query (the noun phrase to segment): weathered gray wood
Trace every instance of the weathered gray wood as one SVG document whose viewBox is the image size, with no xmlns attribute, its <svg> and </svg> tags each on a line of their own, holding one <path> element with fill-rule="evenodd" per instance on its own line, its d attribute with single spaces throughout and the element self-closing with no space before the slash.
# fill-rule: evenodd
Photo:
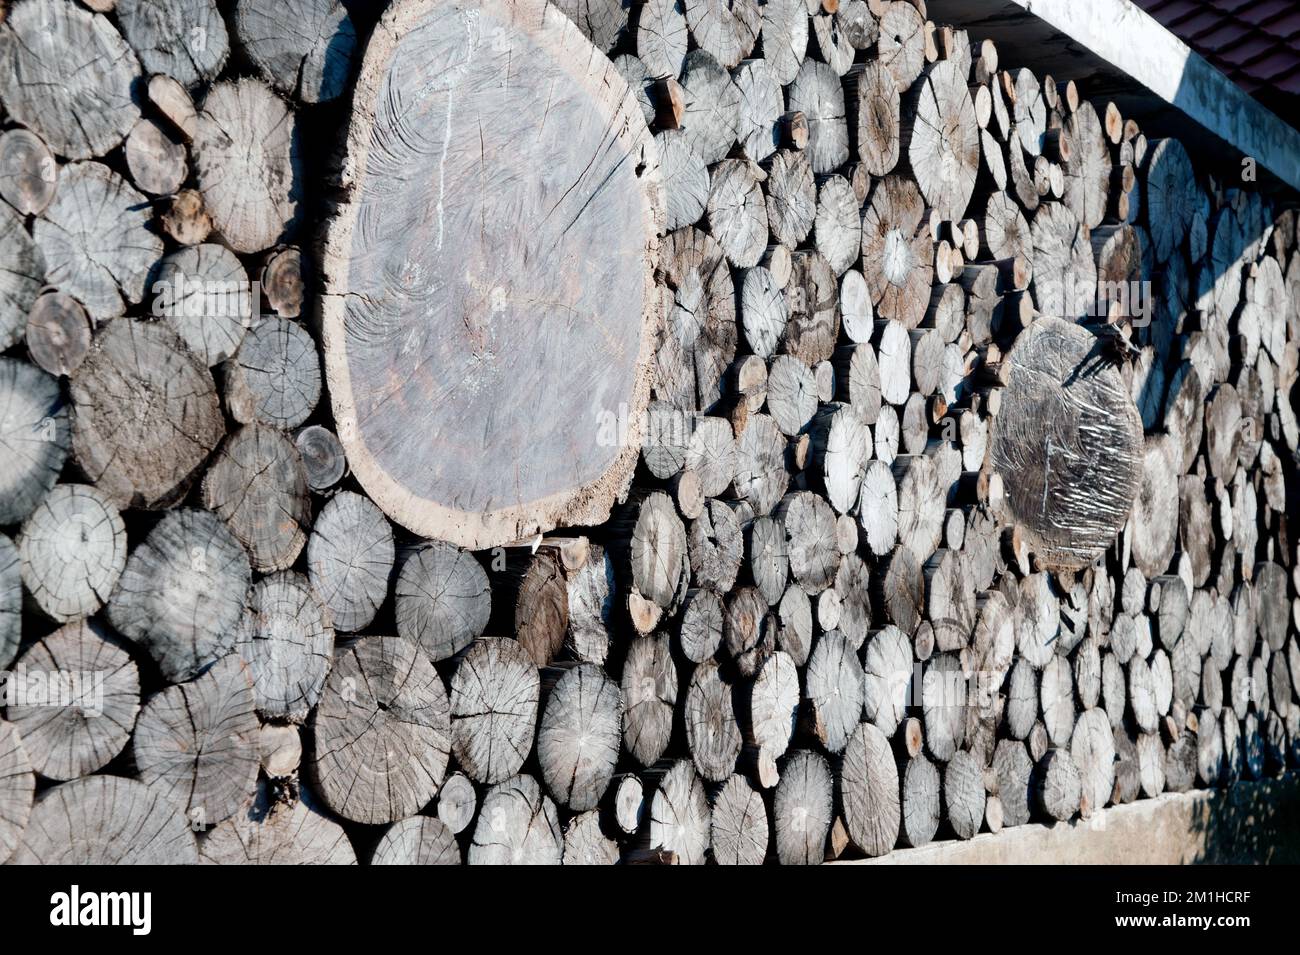
<svg viewBox="0 0 1300 955">
<path fill-rule="evenodd" d="M 944 60 L 930 67 L 924 78 L 906 97 L 904 127 L 908 164 L 929 207 L 946 221 L 956 221 L 964 215 L 975 185 L 979 164 L 980 139 L 978 125 L 968 89 L 966 75 L 956 61 Z"/>
<path fill-rule="evenodd" d="M 933 242 L 924 219 L 924 202 L 915 184 L 907 178 L 892 174 L 876 185 L 863 220 L 863 269 L 879 318 L 899 320 L 907 328 L 915 328 L 922 320 L 929 302 L 929 289 L 933 274 Z"/>
<path fill-rule="evenodd" d="M 898 526 L 899 544 L 921 562 L 927 560 L 937 547 L 941 539 L 945 504 L 945 495 L 933 460 L 928 455 L 900 455 L 894 459 L 893 470 L 898 482 Z"/>
<path fill-rule="evenodd" d="M 248 551 L 255 570 L 266 573 L 285 568 L 294 562 L 306 541 L 310 510 L 304 468 L 295 446 L 279 432 L 259 423 L 243 426 L 226 440 L 202 482 L 203 505 L 221 517 Z"/>
<path fill-rule="evenodd" d="M 858 261 L 861 251 L 862 237 L 859 203 L 848 180 L 842 176 L 832 175 L 823 180 L 819 187 L 814 226 L 814 239 L 817 250 L 837 276 L 844 274 L 847 269 Z M 795 255 L 796 263 L 802 256 Z M 795 278 L 799 277 L 797 265 Z"/>
<path fill-rule="evenodd" d="M 751 59 L 743 62 L 735 72 L 733 81 L 740 94 L 738 116 L 737 139 L 746 157 L 755 162 L 761 162 L 771 156 L 781 142 L 781 118 L 785 111 L 783 91 L 775 70 L 767 59 Z"/>
<path fill-rule="evenodd" d="M 714 165 L 710 171 L 710 187 L 706 210 L 711 234 L 718 241 L 732 265 L 741 268 L 756 266 L 767 246 L 768 224 L 764 197 L 759 184 L 761 172 L 756 165 L 746 160 L 728 159 Z"/>
<path fill-rule="evenodd" d="M 840 610 L 838 629 L 855 646 L 860 648 L 867 638 L 872 622 L 869 579 L 870 574 L 866 564 L 854 553 L 847 553 L 841 558 L 832 591 L 823 591 L 835 594 Z M 852 542 L 856 547 L 857 535 L 855 527 Z"/>
<path fill-rule="evenodd" d="M 0 30 L 0 98 L 5 102 L 6 112 L 34 131 L 58 154 L 75 160 L 104 155 L 121 142 L 141 114 L 132 95 L 132 85 L 141 73 L 138 59 L 110 21 L 66 0 L 36 0 L 13 9 Z"/>
<path fill-rule="evenodd" d="M 460 659 L 451 682 L 451 751 L 459 765 L 470 778 L 481 783 L 499 783 L 518 772 L 532 747 L 537 716 L 540 683 L 537 669 L 527 651 L 514 639 L 484 636 L 475 641 Z"/>
<path fill-rule="evenodd" d="M 687 54 L 680 77 L 687 96 L 682 126 L 692 147 L 706 164 L 711 165 L 727 156 L 737 138 L 740 120 L 740 92 L 733 82 L 727 70 L 707 49 L 697 48 Z M 707 5 L 707 0 L 701 0 L 700 6 Z"/>
<path fill-rule="evenodd" d="M 320 398 L 321 386 L 320 364 L 315 342 L 304 327 L 286 319 L 272 316 L 263 319 L 252 326 L 243 338 L 238 350 L 226 367 L 225 398 L 227 407 L 234 420 L 245 424 L 256 421 L 282 429 L 290 429 L 301 425 L 311 414 Z"/>
<path fill-rule="evenodd" d="M 0 357 L 0 453 L 0 524 L 16 524 L 28 517 L 57 481 L 68 452 L 70 441 L 68 411 L 56 379 L 27 363 L 13 358 Z"/>
<path fill-rule="evenodd" d="M 33 236 L 43 255 L 46 280 L 79 300 L 94 319 L 103 320 L 122 315 L 128 303 L 139 303 L 144 295 L 146 279 L 164 251 L 161 239 L 147 228 L 150 218 L 148 200 L 106 166 L 96 162 L 70 163 L 61 169 L 58 193 L 33 225 Z"/>
<path fill-rule="evenodd" d="M 722 399 L 726 371 L 734 359 L 737 338 L 734 285 L 722 248 L 708 233 L 695 228 L 685 228 L 668 235 L 662 254 L 663 277 L 673 292 L 657 360 L 660 380 L 656 382 L 656 393 L 685 410 L 707 412 Z M 680 381 L 674 380 L 669 388 L 664 380 L 666 346 L 671 346 L 680 364 Z"/>
<path fill-rule="evenodd" d="M 970 839 L 977 833 L 984 818 L 986 796 L 983 779 L 983 768 L 969 751 L 961 751 L 954 754 L 945 767 L 943 774 L 943 796 L 944 816 L 958 839 Z"/>
<path fill-rule="evenodd" d="M 756 776 L 760 786 L 769 787 L 777 781 L 777 761 L 785 754 L 794 733 L 800 701 L 800 682 L 795 659 L 785 652 L 775 652 L 764 661 L 749 689 L 738 694 L 738 715 L 747 748 L 747 755 L 757 768 Z"/>
<path fill-rule="evenodd" d="M 1033 764 L 1023 743 L 1017 740 L 1000 740 L 996 746 L 993 764 L 993 768 L 997 784 L 997 795 L 1002 806 L 1004 827 L 1024 825 L 1030 821 L 1033 796 Z"/>
<path fill-rule="evenodd" d="M 1275 562 L 1267 561 L 1254 566 L 1253 583 L 1256 595 L 1257 623 L 1261 639 L 1274 651 L 1280 651 L 1284 648 L 1288 630 L 1289 607 L 1287 577 L 1285 570 Z"/>
<path fill-rule="evenodd" d="M 844 92 L 836 71 L 826 64 L 812 59 L 807 59 L 788 88 L 787 104 L 791 110 L 802 112 L 807 119 L 809 130 L 807 152 L 814 174 L 829 174 L 849 159 L 848 130 Z"/>
<path fill-rule="evenodd" d="M 861 270 L 851 269 L 843 275 L 840 288 L 841 312 L 845 336 L 856 346 L 869 344 L 875 331 L 874 310 L 869 286 Z M 837 357 L 838 379 L 842 389 L 846 380 L 842 359 L 847 358 L 850 371 L 848 378 L 857 379 L 868 390 L 861 390 L 850 382 L 848 398 L 858 409 L 865 423 L 873 424 L 879 403 L 879 391 L 878 370 L 872 376 L 870 368 L 864 367 L 854 375 L 852 359 L 858 357 L 856 348 L 844 346 L 850 350 Z M 875 354 L 868 349 L 861 357 L 869 360 L 874 368 Z M 873 376 L 877 394 L 874 399 L 868 394 Z"/>
<path fill-rule="evenodd" d="M 1217 786 L 1222 779 L 1225 771 L 1225 758 L 1223 737 L 1215 709 L 1208 707 L 1197 710 L 1197 776 L 1200 782 L 1208 786 Z"/>
<path fill-rule="evenodd" d="M 232 27 L 239 44 L 264 78 L 283 93 L 296 96 L 306 103 L 326 102 L 344 94 L 350 77 L 356 39 L 355 28 L 343 4 L 337 0 L 290 0 L 283 2 L 268 0 L 238 0 Z"/>
<path fill-rule="evenodd" d="M 695 668 L 687 692 L 683 712 L 687 744 L 697 770 L 704 779 L 713 782 L 722 782 L 734 771 L 743 741 L 732 703 L 732 687 L 720 676 L 718 662 L 709 658 Z"/>
<path fill-rule="evenodd" d="M 450 748 L 450 709 L 442 678 L 414 644 L 399 637 L 364 637 L 338 651 L 313 717 L 315 748 L 309 768 L 325 805 L 344 818 L 367 824 L 393 822 L 414 814 L 432 799 L 445 777 Z"/>
<path fill-rule="evenodd" d="M 623 700 L 619 688 L 597 665 L 585 663 L 564 670 L 548 693 L 537 732 L 537 756 L 544 784 L 558 804 L 579 812 L 596 808 L 611 780 L 619 753 L 622 725 Z M 549 679 L 550 670 L 543 674 Z"/>
<path fill-rule="evenodd" d="M 662 852 L 676 864 L 695 865 L 703 864 L 710 842 L 711 810 L 703 784 L 689 760 L 677 760 L 662 763 L 645 774 L 653 792 L 648 813 L 643 821 L 638 842 L 643 849 Z"/>
<path fill-rule="evenodd" d="M 922 565 L 925 578 L 926 614 L 934 629 L 936 648 L 942 651 L 954 651 L 963 649 L 969 644 L 975 625 L 975 593 L 967 574 L 959 551 L 941 547 Z"/>
<path fill-rule="evenodd" d="M 921 687 L 925 730 L 925 744 L 930 753 L 940 761 L 948 761 L 964 742 L 966 725 L 967 688 L 958 656 L 952 653 L 939 653 L 930 658 L 925 664 Z"/>
<path fill-rule="evenodd" d="M 1103 135 L 1101 124 L 1091 103 L 1084 101 L 1066 120 L 1063 133 L 1072 145 L 1070 157 L 1062 157 L 1065 176 L 1064 204 L 1068 206 L 1082 226 L 1088 229 L 1097 228 L 1105 215 L 1112 168 L 1109 149 Z"/>
<path fill-rule="evenodd" d="M 830 66 L 837 75 L 843 76 L 853 64 L 856 48 L 851 42 L 838 8 L 830 11 L 821 9 L 819 3 L 817 12 L 812 16 L 813 36 L 812 55 L 822 62 Z M 875 26 L 874 19 L 867 17 L 865 21 Z"/>
<path fill-rule="evenodd" d="M 112 775 L 97 775 L 58 786 L 45 792 L 35 806 L 12 861 L 18 864 L 67 865 L 160 865 L 193 864 L 198 861 L 195 838 L 185 818 L 179 814 L 161 792 L 141 782 Z"/>
<path fill-rule="evenodd" d="M 492 608 L 490 583 L 487 574 L 470 553 L 444 541 L 429 541 L 403 557 L 394 587 L 394 613 L 398 633 L 419 646 L 434 662 L 450 658 L 471 644 L 486 629 Z M 377 574 L 372 590 L 377 601 L 382 602 L 385 591 Z M 382 579 L 386 587 L 386 574 Z"/>
<path fill-rule="evenodd" d="M 1166 750 L 1158 733 L 1142 733 L 1137 737 L 1136 744 L 1138 771 L 1142 794 L 1148 798 L 1154 798 L 1164 791 L 1166 782 L 1165 771 Z"/>
<path fill-rule="evenodd" d="M 599 811 L 591 810 L 576 815 L 569 823 L 564 834 L 563 865 L 613 865 L 619 863 L 619 845 L 601 831 L 601 817 Z"/>
<path fill-rule="evenodd" d="M 127 138 L 123 150 L 132 180 L 138 188 L 151 195 L 157 196 L 170 195 L 178 189 L 188 176 L 185 145 L 168 130 L 148 117 L 143 117 L 135 126 Z"/>
<path fill-rule="evenodd" d="M 88 353 L 91 341 L 91 326 L 85 311 L 75 299 L 58 292 L 47 292 L 37 298 L 28 315 L 26 330 L 26 344 L 33 362 L 49 373 L 58 376 L 67 376 L 77 369 Z"/>
<path fill-rule="evenodd" d="M 741 587 L 733 591 L 726 605 L 723 633 L 726 652 L 735 662 L 743 676 L 753 676 L 765 658 L 772 652 L 775 638 L 775 622 L 767 608 L 781 598 L 779 592 L 770 600 L 756 587 Z M 781 534 L 780 525 L 775 524 L 775 534 Z M 783 578 L 780 585 L 774 588 L 777 592 L 783 588 Z"/>
<path fill-rule="evenodd" d="M 234 655 L 225 657 L 192 682 L 170 687 L 150 699 L 139 713 L 132 742 L 132 755 L 141 780 L 164 793 L 188 820 L 192 828 L 205 828 L 228 818 L 253 799 L 260 760 L 259 747 L 260 725 L 255 715 L 252 679 L 246 663 Z"/>
<path fill-rule="evenodd" d="M 1053 746 L 1068 746 L 1074 729 L 1075 715 L 1073 676 L 1067 658 L 1055 653 L 1042 670 L 1039 690 L 1043 721 Z"/>
<path fill-rule="evenodd" d="M 1045 203 L 1033 217 L 1031 231 L 1034 250 L 1032 287 L 1039 310 L 1045 315 L 1072 320 L 1085 314 L 1096 305 L 1096 268 L 1088 238 L 1074 214 L 1067 206 L 1057 203 Z"/>
<path fill-rule="evenodd" d="M 772 272 L 764 267 L 760 266 L 744 271 L 741 283 L 740 310 L 745 337 L 754 355 L 766 359 L 773 355 L 785 331 L 789 315 L 788 301 Z"/>
<path fill-rule="evenodd" d="M 18 846 L 31 814 L 35 784 L 32 768 L 17 731 L 12 724 L 0 721 L 0 863 L 7 861 Z"/>
<path fill-rule="evenodd" d="M 755 413 L 749 419 L 737 442 L 737 469 L 733 486 L 738 497 L 752 505 L 755 515 L 768 515 L 785 494 L 789 479 L 784 463 L 784 443 L 781 430 L 771 416 Z M 773 363 L 789 364 L 790 375 L 797 383 L 803 375 L 798 369 L 805 366 L 788 356 L 779 356 Z M 769 403 L 772 395 L 771 375 L 769 372 Z M 797 387 L 793 394 L 800 393 Z"/>
<path fill-rule="evenodd" d="M 15 544 L 6 536 L 0 533 L 0 667 L 7 667 L 18 653 L 22 632 L 22 607 L 23 593 L 21 575 L 21 559 Z"/>
<path fill-rule="evenodd" d="M 1145 197 L 1155 260 L 1162 263 L 1167 261 L 1188 234 L 1194 215 L 1199 211 L 1201 202 L 1190 159 L 1181 142 L 1173 138 L 1154 140 L 1147 155 L 1145 186 Z"/>
<path fill-rule="evenodd" d="M 783 595 L 777 610 L 780 627 L 777 634 L 777 642 L 781 650 L 786 653 L 801 667 L 806 664 L 811 648 L 813 637 L 813 623 L 811 599 L 797 584 L 790 584 Z"/>
<path fill-rule="evenodd" d="M 407 818 L 396 823 L 387 830 L 377 843 L 370 861 L 370 865 L 461 865 L 461 853 L 451 829 L 443 822 L 432 817 L 420 815 Z"/>
<path fill-rule="evenodd" d="M 1182 734 L 1170 744 L 1165 754 L 1165 789 L 1170 792 L 1185 792 L 1191 789 L 1196 780 L 1198 751 L 1197 737 L 1194 733 L 1187 732 Z"/>
<path fill-rule="evenodd" d="M 394 541 L 391 527 L 377 507 L 367 499 L 350 491 L 341 491 L 326 503 L 316 518 L 307 545 L 307 568 L 310 581 L 330 615 L 336 631 L 354 632 L 368 627 L 386 598 L 394 561 Z M 395 614 L 398 634 L 410 637 L 405 631 L 406 622 L 400 612 Z"/>
<path fill-rule="evenodd" d="M 861 491 L 858 504 L 858 518 L 866 535 L 867 544 L 873 554 L 879 557 L 887 555 L 896 544 L 898 528 L 898 508 L 897 485 L 889 466 L 881 461 L 871 461 L 866 464 L 861 483 Z"/>
<path fill-rule="evenodd" d="M 1033 257 L 1033 247 L 1030 228 L 1019 206 L 1007 192 L 996 192 L 987 200 L 981 237 L 982 247 L 992 260 L 1002 260 L 1018 256 Z"/>
<path fill-rule="evenodd" d="M 190 679 L 233 648 L 236 629 L 244 613 L 251 576 L 250 563 L 244 549 L 217 516 L 206 510 L 181 509 L 168 512 L 133 550 L 108 602 L 107 617 L 115 629 L 152 655 L 165 679 L 173 683 Z"/>
<path fill-rule="evenodd" d="M 1142 432 L 1140 418 L 1117 372 L 1100 364 L 1098 340 L 1083 328 L 1054 319 L 1041 319 L 1018 340 L 1009 357 L 1008 387 L 1003 391 L 1001 411 L 995 421 L 990 453 L 992 464 L 1003 478 L 1007 504 L 1015 521 L 1030 534 L 1032 549 L 1047 566 L 1076 570 L 1092 562 L 1109 545 L 1128 517 L 1142 480 L 1138 457 Z"/>
<path fill-rule="evenodd" d="M 332 431 L 320 425 L 310 425 L 295 432 L 294 442 L 303 463 L 309 488 L 314 491 L 327 491 L 341 480 L 346 470 L 346 458 L 340 442 Z"/>
<path fill-rule="evenodd" d="M 729 591 L 735 582 L 743 556 L 743 539 L 740 524 L 732 508 L 719 501 L 709 501 L 700 517 L 692 523 L 688 533 L 688 547 L 692 581 L 719 594 Z"/>
<path fill-rule="evenodd" d="M 767 853 L 769 827 L 767 810 L 762 798 L 743 776 L 732 774 L 711 797 L 710 851 L 714 861 L 721 865 L 761 865 Z"/>
<path fill-rule="evenodd" d="M 1038 779 L 1036 795 L 1039 809 L 1049 818 L 1059 821 L 1069 820 L 1079 809 L 1082 791 L 1079 770 L 1067 749 L 1051 749 L 1035 768 Z"/>
<path fill-rule="evenodd" d="M 147 90 L 149 101 L 167 121 L 174 132 L 178 133 L 185 142 L 191 142 L 197 131 L 197 114 L 193 100 L 187 88 L 173 77 L 165 74 L 156 74 L 149 79 Z"/>
<path fill-rule="evenodd" d="M 808 662 L 804 678 L 804 694 L 808 720 L 814 735 L 827 751 L 834 754 L 841 754 L 862 717 L 865 695 L 865 675 L 852 644 L 836 631 L 829 631 L 818 638 Z"/>
<path fill-rule="evenodd" d="M 713 56 L 726 68 L 735 67 L 752 49 L 762 24 L 760 8 L 756 0 L 740 0 L 734 3 L 724 3 L 719 0 L 684 0 L 686 20 L 696 44 Z"/>
<path fill-rule="evenodd" d="M 328 612 L 306 578 L 294 571 L 282 571 L 260 579 L 252 588 L 248 608 L 238 630 L 236 649 L 252 670 L 257 711 L 265 717 L 301 723 L 318 701 L 331 666 L 334 635 Z"/>
<path fill-rule="evenodd" d="M 1155 577 L 1167 569 L 1176 549 L 1179 501 L 1177 476 L 1182 472 L 1178 435 L 1147 435 L 1144 447 L 1141 483 L 1134 503 L 1130 527 L 1130 548 L 1134 564 L 1146 577 Z"/>
<path fill-rule="evenodd" d="M 294 114 L 267 86 L 252 78 L 217 83 L 206 95 L 199 110 L 193 152 L 196 181 L 214 226 L 236 252 L 257 252 L 274 246 L 293 228 L 300 213 L 302 194 L 300 145 Z"/>
<path fill-rule="evenodd" d="M 125 318 L 111 323 L 96 335 L 88 355 L 69 383 L 73 407 L 73 449 L 80 467 L 100 491 L 120 506 L 168 507 L 184 496 L 225 429 L 211 374 L 172 331 L 160 324 Z"/>
<path fill-rule="evenodd" d="M 47 780 L 72 780 L 103 768 L 125 748 L 140 707 L 140 684 L 137 668 L 120 642 L 96 625 L 83 621 L 66 625 L 31 646 L 18 658 L 14 673 L 27 674 L 25 685 L 9 688 L 9 693 L 22 692 L 18 701 L 7 706 L 6 715 L 19 734 L 34 771 Z"/>
<path fill-rule="evenodd" d="M 636 52 L 652 76 L 679 76 L 687 53 L 688 35 L 685 8 L 681 0 L 651 0 L 636 10 L 635 29 Z"/>
<path fill-rule="evenodd" d="M 830 767 L 823 756 L 810 750 L 795 750 L 781 764 L 781 778 L 775 791 L 773 803 L 773 821 L 777 857 L 783 865 L 821 864 L 834 810 L 834 781 Z"/>
<path fill-rule="evenodd" d="M 784 529 L 786 540 L 784 552 L 788 557 L 792 578 L 810 595 L 821 592 L 833 583 L 840 557 L 835 536 L 836 519 L 833 511 L 823 498 L 809 491 L 798 491 L 786 496 L 774 513 Z"/>
<path fill-rule="evenodd" d="M 281 780 L 296 777 L 301 763 L 302 753 L 302 740 L 299 726 L 289 724 L 263 723 L 260 728 L 257 741 L 260 754 L 260 763 L 268 778 L 274 780 Z"/>
<path fill-rule="evenodd" d="M 814 225 L 816 213 L 814 175 L 811 163 L 805 152 L 782 149 L 777 151 L 771 161 L 766 185 L 768 218 L 772 236 L 780 244 L 793 248 L 802 243 Z"/>
<path fill-rule="evenodd" d="M 0 135 L 0 196 L 22 216 L 40 214 L 47 207 L 57 191 L 59 175 L 59 167 L 47 145 L 31 131 L 17 126 Z"/>
<path fill-rule="evenodd" d="M 871 856 L 888 854 L 898 838 L 901 816 L 899 778 L 888 740 L 880 730 L 870 723 L 860 723 L 849 737 L 837 778 L 838 803 L 850 838 L 862 851 Z"/>
<path fill-rule="evenodd" d="M 940 798 L 941 784 L 939 771 L 925 756 L 918 753 L 907 760 L 902 779 L 901 804 L 901 826 L 900 837 L 904 844 L 918 848 L 930 843 L 938 829 L 940 818 Z"/>
<path fill-rule="evenodd" d="M 892 171 L 898 160 L 898 120 L 901 108 L 897 84 L 888 69 L 877 60 L 850 69 L 845 84 L 849 99 L 849 131 L 854 151 L 871 175 L 884 175 Z"/>
<path fill-rule="evenodd" d="M 22 338 L 29 314 L 45 281 L 46 271 L 45 255 L 28 233 L 20 216 L 7 206 L 0 205 L 0 252 L 6 263 L 6 268 L 0 275 L 0 347 L 8 348 Z"/>
<path fill-rule="evenodd" d="M 624 747 L 643 766 L 651 766 L 663 755 L 672 732 L 673 711 L 678 695 L 678 679 L 667 636 L 637 636 L 630 645 L 623 666 L 621 689 L 625 705 L 623 731 Z"/>
<path fill-rule="evenodd" d="M 794 80 L 805 58 L 809 35 L 809 18 L 805 0 L 773 0 L 760 6 L 762 54 L 764 60 L 770 64 L 779 83 L 786 85 Z"/>
<path fill-rule="evenodd" d="M 214 0 L 117 0 L 113 8 L 126 39 L 135 51 L 147 72 L 167 75 L 187 87 L 213 80 L 221 70 L 229 52 L 229 40 L 225 23 Z"/>
<path fill-rule="evenodd" d="M 1071 756 L 1079 771 L 1081 782 L 1081 812 L 1086 817 L 1100 811 L 1110 799 L 1114 787 L 1115 767 L 1115 755 L 1113 729 L 1104 711 L 1094 708 L 1085 711 L 1075 724 L 1069 748 Z"/>
<path fill-rule="evenodd" d="M 455 772 L 449 774 L 443 783 L 438 794 L 436 810 L 437 817 L 453 834 L 459 834 L 469 826 L 477 810 L 477 796 L 472 783 L 463 773 Z"/>
<path fill-rule="evenodd" d="M 920 75 L 926 60 L 925 52 L 926 42 L 924 16 L 911 3 L 887 3 L 880 17 L 877 57 L 893 76 L 900 92 L 908 90 Z"/>
<path fill-rule="evenodd" d="M 199 860 L 208 864 L 250 865 L 354 865 L 358 860 L 343 828 L 325 813 L 308 789 L 302 788 L 296 801 L 286 802 L 275 799 L 270 783 L 262 783 L 251 807 L 222 822 L 200 842 Z"/>
<path fill-rule="evenodd" d="M 808 364 L 796 356 L 785 354 L 774 358 L 769 370 L 767 403 L 771 421 L 789 438 L 799 434 L 811 420 L 817 408 L 818 400 L 815 380 Z M 822 342 L 834 340 L 825 324 L 814 320 L 814 329 L 810 337 Z M 743 435 L 740 442 L 741 459 L 745 458 L 745 439 Z M 746 434 L 754 424 L 752 420 L 746 430 Z M 738 460 L 738 466 L 745 467 L 742 460 Z"/>
<path fill-rule="evenodd" d="M 86 485 L 66 484 L 52 489 L 23 524 L 17 542 L 23 584 L 35 605 L 52 620 L 63 624 L 97 612 L 113 590 L 126 564 L 127 548 L 125 527 L 118 509 L 100 491 Z"/>
<path fill-rule="evenodd" d="M 863 654 L 864 684 L 864 716 L 887 735 L 893 735 L 906 712 L 907 692 L 912 674 L 912 650 L 906 634 L 897 627 L 889 625 L 871 634 Z"/>
</svg>

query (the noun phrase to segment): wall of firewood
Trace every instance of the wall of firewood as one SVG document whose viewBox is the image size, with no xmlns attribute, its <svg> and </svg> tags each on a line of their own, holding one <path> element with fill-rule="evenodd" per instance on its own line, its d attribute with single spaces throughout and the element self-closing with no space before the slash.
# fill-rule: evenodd
<svg viewBox="0 0 1300 955">
<path fill-rule="evenodd" d="M 1300 238 L 1295 198 L 1208 174 L 1202 144 L 1155 138 L 1085 87 L 1017 67 L 1016 52 L 928 19 L 923 0 L 583 0 L 558 4 L 619 69 L 655 135 L 668 209 L 660 272 L 670 297 L 657 347 L 647 440 L 630 489 L 607 523 L 478 553 L 408 534 L 364 494 L 335 435 L 315 324 L 314 240 L 336 194 L 338 150 L 356 68 L 381 6 L 321 0 L 19 0 L 0 14 L 0 490 L 0 862 L 813 863 L 1101 812 L 1109 804 L 1274 775 L 1300 763 L 1300 555 L 1295 538 Z M 1085 405 L 1096 417 L 1054 458 L 1053 422 Z"/>
</svg>

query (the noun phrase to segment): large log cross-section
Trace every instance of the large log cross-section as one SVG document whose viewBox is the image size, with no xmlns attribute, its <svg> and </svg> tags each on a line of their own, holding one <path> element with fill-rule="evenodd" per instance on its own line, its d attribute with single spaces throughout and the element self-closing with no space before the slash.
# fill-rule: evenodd
<svg viewBox="0 0 1300 955">
<path fill-rule="evenodd" d="M 1045 567 L 1072 570 L 1087 566 L 1101 554 L 1128 520 L 1143 476 L 1141 421 L 1133 402 L 1126 392 L 1119 372 L 1107 361 L 1101 341 L 1084 327 L 1051 317 L 1035 321 L 1010 352 L 1008 382 L 993 432 L 992 467 L 1003 477 L 1010 519 L 1029 532 L 1031 548 Z"/>
<path fill-rule="evenodd" d="M 399 0 L 383 18 L 369 44 L 355 94 L 343 181 L 348 193 L 329 229 L 324 258 L 323 336 L 329 388 L 341 439 L 357 479 L 386 513 L 413 531 L 473 548 L 496 546 L 558 525 L 600 523 L 634 469 L 640 440 L 639 420 L 649 399 L 652 344 L 662 308 L 655 272 L 664 217 L 657 154 L 640 109 L 615 67 L 555 7 L 536 0 Z"/>
</svg>

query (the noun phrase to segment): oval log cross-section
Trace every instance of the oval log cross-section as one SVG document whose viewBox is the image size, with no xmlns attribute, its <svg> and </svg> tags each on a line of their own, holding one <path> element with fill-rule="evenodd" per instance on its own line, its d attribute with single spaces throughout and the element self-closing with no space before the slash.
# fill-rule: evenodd
<svg viewBox="0 0 1300 955">
<path fill-rule="evenodd" d="M 1003 479 L 1009 517 L 1029 533 L 1031 547 L 1041 564 L 1052 569 L 1077 569 L 1088 565 L 1110 544 L 1128 519 L 1142 476 L 1143 431 L 1140 417 L 1118 371 L 1106 361 L 1101 341 L 1084 328 L 1052 317 L 1035 321 L 1017 341 L 1008 358 L 1009 376 L 994 430 L 991 464 Z"/>
<path fill-rule="evenodd" d="M 388 515 L 415 532 L 475 549 L 503 544 L 564 524 L 599 524 L 634 467 L 640 443 L 639 419 L 648 402 L 653 339 L 662 308 L 654 273 L 664 216 L 657 155 L 641 111 L 617 70 L 556 7 L 536 0 L 398 0 L 375 29 L 354 94 L 347 163 L 350 198 L 330 225 L 324 264 L 323 338 L 329 387 L 341 440 L 360 483 Z M 609 420 L 628 421 L 627 438 L 609 439 Z"/>
</svg>

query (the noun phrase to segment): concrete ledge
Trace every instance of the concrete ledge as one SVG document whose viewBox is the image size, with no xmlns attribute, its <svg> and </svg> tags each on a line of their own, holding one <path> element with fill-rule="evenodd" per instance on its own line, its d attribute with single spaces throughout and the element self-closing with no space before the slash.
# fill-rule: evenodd
<svg viewBox="0 0 1300 955">
<path fill-rule="evenodd" d="M 1257 863 L 1300 864 L 1300 778 L 1293 774 L 1278 779 L 1239 783 L 1228 790 L 1198 790 L 1182 794 L 1168 794 L 1105 810 L 1092 819 L 1048 826 L 1033 824 L 980 835 L 971 840 L 938 842 L 919 849 L 901 849 L 878 859 L 844 860 L 842 864 L 890 865 L 959 864 L 1126 864 Z"/>
</svg>

